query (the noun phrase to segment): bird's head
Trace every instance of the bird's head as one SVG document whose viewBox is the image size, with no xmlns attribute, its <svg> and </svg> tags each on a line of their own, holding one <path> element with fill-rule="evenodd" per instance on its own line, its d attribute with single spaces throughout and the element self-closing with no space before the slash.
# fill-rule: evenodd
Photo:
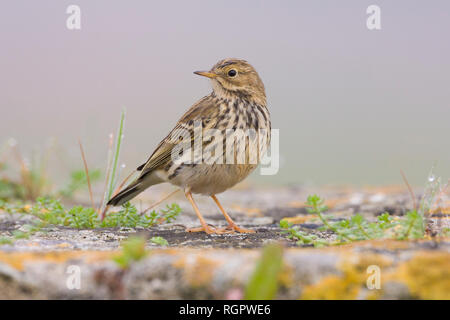
<svg viewBox="0 0 450 320">
<path fill-rule="evenodd" d="M 247 61 L 233 58 L 230 58 L 219 61 L 210 71 L 197 71 L 193 73 L 210 78 L 212 82 L 214 92 L 217 96 L 229 99 L 237 96 L 258 103 L 265 104 L 266 98 L 264 85 L 256 71 Z"/>
</svg>

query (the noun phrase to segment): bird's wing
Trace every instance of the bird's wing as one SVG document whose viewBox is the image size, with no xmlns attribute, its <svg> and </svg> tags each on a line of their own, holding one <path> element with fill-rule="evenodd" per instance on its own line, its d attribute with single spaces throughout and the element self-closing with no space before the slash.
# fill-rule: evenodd
<svg viewBox="0 0 450 320">
<path fill-rule="evenodd" d="M 146 162 L 137 168 L 138 171 L 141 171 L 140 178 L 157 169 L 165 166 L 171 159 L 172 150 L 177 144 L 173 138 L 177 139 L 178 137 L 182 135 L 183 130 L 188 130 L 192 141 L 194 139 L 193 130 L 193 121 L 198 120 L 213 119 L 218 112 L 218 107 L 214 102 L 212 95 L 208 95 L 201 99 L 186 112 L 178 122 L 174 129 L 170 132 L 168 136 L 161 141 L 153 153 Z"/>
</svg>

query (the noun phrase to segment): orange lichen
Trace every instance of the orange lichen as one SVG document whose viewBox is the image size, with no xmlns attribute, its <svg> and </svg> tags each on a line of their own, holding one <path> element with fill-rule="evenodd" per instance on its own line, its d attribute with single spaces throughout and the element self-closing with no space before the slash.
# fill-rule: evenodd
<svg viewBox="0 0 450 320">
<path fill-rule="evenodd" d="M 305 207 L 305 202 L 303 201 L 304 202 L 298 201 L 292 201 L 288 203 L 287 206 L 294 208 L 301 208 Z"/>
<path fill-rule="evenodd" d="M 232 205 L 233 210 L 237 210 L 236 211 L 242 212 L 248 216 L 253 217 L 262 216 L 262 213 L 260 208 L 248 208 L 242 207 L 238 205 Z"/>
<path fill-rule="evenodd" d="M 363 189 L 364 191 L 376 194 L 377 193 L 383 193 L 392 195 L 393 194 L 405 193 L 406 189 L 405 185 L 390 185 L 388 186 L 380 186 L 382 187 L 376 186 L 364 186 Z"/>
<path fill-rule="evenodd" d="M 344 204 L 348 203 L 348 197 L 344 197 L 342 198 L 326 199 L 325 201 L 325 205 L 329 208 L 331 209 L 337 206 L 337 205 Z"/>
<path fill-rule="evenodd" d="M 337 205 L 347 203 L 348 201 L 348 197 L 344 197 L 342 198 L 338 198 L 326 199 L 325 204 L 328 208 L 333 208 Z M 288 206 L 294 208 L 304 208 L 308 207 L 305 202 L 306 200 L 304 201 L 292 201 L 288 203 Z"/>
<path fill-rule="evenodd" d="M 301 224 L 305 223 L 310 220 L 317 218 L 317 215 L 310 214 L 308 215 L 304 215 L 292 217 L 287 217 L 282 219 L 285 220 L 286 220 L 290 223 L 295 224 Z"/>
</svg>

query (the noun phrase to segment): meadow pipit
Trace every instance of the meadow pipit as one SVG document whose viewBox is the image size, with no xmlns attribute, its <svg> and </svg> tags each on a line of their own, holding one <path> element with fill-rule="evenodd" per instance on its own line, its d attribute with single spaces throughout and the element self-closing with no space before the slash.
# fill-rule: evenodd
<svg viewBox="0 0 450 320">
<path fill-rule="evenodd" d="M 269 113 L 266 104 L 266 98 L 264 85 L 254 68 L 244 60 L 234 59 L 226 59 L 218 62 L 209 72 L 199 71 L 194 73 L 211 79 L 213 91 L 193 105 L 182 117 L 168 136 L 160 142 L 156 149 L 145 163 L 137 168 L 140 173 L 139 177 L 109 201 L 107 205 L 120 205 L 135 197 L 151 185 L 168 182 L 183 189 L 201 223 L 201 227 L 188 229 L 188 231 L 203 231 L 207 233 L 250 232 L 255 231 L 238 227 L 221 205 L 216 196 L 246 178 L 256 167 L 270 144 L 270 133 L 271 125 Z M 230 225 L 225 228 L 210 227 L 205 221 L 192 197 L 192 193 L 211 196 Z"/>
</svg>

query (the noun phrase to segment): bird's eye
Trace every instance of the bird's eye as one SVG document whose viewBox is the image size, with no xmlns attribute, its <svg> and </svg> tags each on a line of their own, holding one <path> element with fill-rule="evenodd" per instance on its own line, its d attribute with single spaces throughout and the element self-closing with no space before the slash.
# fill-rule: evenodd
<svg viewBox="0 0 450 320">
<path fill-rule="evenodd" d="M 228 71 L 228 76 L 231 77 L 235 77 L 237 75 L 237 71 L 233 69 L 232 69 Z"/>
</svg>

